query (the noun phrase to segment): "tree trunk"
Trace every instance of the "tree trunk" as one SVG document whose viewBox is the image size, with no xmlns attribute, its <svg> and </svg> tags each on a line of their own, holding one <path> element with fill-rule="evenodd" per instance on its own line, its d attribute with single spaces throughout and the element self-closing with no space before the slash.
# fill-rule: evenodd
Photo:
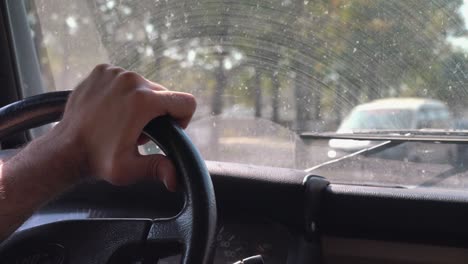
<svg viewBox="0 0 468 264">
<path fill-rule="evenodd" d="M 297 52 L 295 56 L 292 63 L 295 74 L 294 88 L 295 92 L 296 110 L 296 115 L 295 126 L 296 130 L 301 131 L 305 131 L 308 127 L 308 122 L 310 119 L 310 110 L 309 106 L 310 102 L 310 93 L 307 89 L 306 84 L 309 84 L 311 80 L 308 80 L 307 73 L 309 73 L 310 68 L 309 70 L 302 62 L 301 54 L 308 54 L 308 49 L 299 43 L 295 43 L 295 49 Z M 300 0 L 296 0 L 294 3 L 296 11 L 297 17 L 304 17 L 305 14 L 304 1 Z M 297 31 L 304 31 L 304 26 L 299 19 L 294 23 L 296 23 Z"/>
<path fill-rule="evenodd" d="M 220 54 L 218 62 L 219 62 L 219 66 L 217 68 L 215 72 L 215 77 L 216 81 L 215 90 L 213 94 L 212 101 L 212 114 L 214 115 L 218 115 L 222 113 L 223 106 L 223 102 L 222 98 L 226 84 L 227 79 L 226 74 L 223 67 L 224 58 L 224 54 Z"/>
<path fill-rule="evenodd" d="M 39 63 L 41 67 L 42 79 L 44 87 L 47 91 L 55 91 L 56 89 L 55 85 L 54 78 L 51 68 L 48 53 L 46 48 L 43 42 L 43 34 L 35 1 L 25 1 L 26 9 L 35 17 L 36 21 L 32 29 L 34 33 L 34 44 L 37 57 Z M 60 87 L 63 89 L 68 89 L 68 87 Z"/>
<path fill-rule="evenodd" d="M 272 102 L 271 100 L 272 108 L 272 121 L 276 123 L 279 123 L 280 116 L 279 115 L 279 96 L 280 84 L 277 71 L 273 71 L 271 76 L 272 86 Z"/>
<path fill-rule="evenodd" d="M 296 61 L 294 69 L 299 69 L 296 71 L 295 82 L 295 86 L 296 112 L 296 129 L 299 131 L 303 131 L 307 129 L 307 124 L 310 119 L 310 110 L 309 106 L 310 102 L 310 94 L 305 85 L 307 81 L 307 78 L 304 73 L 304 66 L 300 63 Z"/>
<path fill-rule="evenodd" d="M 164 49 L 164 44 L 160 37 L 158 37 L 158 39 L 152 46 L 154 59 L 154 68 L 152 72 L 153 77 L 156 82 L 161 83 L 162 83 L 162 78 L 163 78 L 162 74 L 162 70 L 164 57 L 163 53 L 165 48 Z"/>
<path fill-rule="evenodd" d="M 321 118 L 321 100 L 322 96 L 321 92 L 317 89 L 315 89 L 311 96 L 312 96 L 312 100 L 313 114 L 312 119 L 315 121 L 319 121 Z"/>
<path fill-rule="evenodd" d="M 164 23 L 163 19 L 157 16 L 151 16 L 150 22 L 154 28 L 158 33 L 157 39 L 153 40 L 147 35 L 146 39 L 149 44 L 152 48 L 155 61 L 154 62 L 154 69 L 152 72 L 153 79 L 157 82 L 161 83 L 163 78 L 162 71 L 164 57 L 163 53 L 166 48 L 165 42 L 163 40 L 161 35 L 162 35 L 166 27 Z M 156 4 L 150 4 L 151 8 L 150 10 L 151 14 L 157 14 L 161 10 L 165 10 L 167 7 L 167 2 L 161 1 Z"/>
<path fill-rule="evenodd" d="M 105 12 L 116 12 L 116 20 L 110 21 L 106 20 L 105 15 L 98 7 L 96 2 L 92 0 L 87 0 L 86 2 L 89 8 L 91 17 L 99 34 L 101 42 L 109 54 L 110 63 L 124 68 L 133 70 L 137 69 L 138 64 L 141 63 L 140 55 L 136 49 L 136 41 L 133 40 L 124 42 L 124 43 L 116 41 L 115 36 L 116 32 L 108 32 L 108 28 L 107 25 L 113 25 L 113 30 L 119 27 L 119 22 L 127 20 L 118 11 L 114 10 Z"/>
<path fill-rule="evenodd" d="M 340 93 L 344 93 L 344 90 L 340 84 L 338 84 L 335 88 L 333 98 L 334 98 L 333 102 L 333 106 L 332 111 L 334 114 L 334 124 L 337 128 L 339 126 L 341 122 L 343 117 L 344 108 L 344 102 L 341 100 Z"/>
<path fill-rule="evenodd" d="M 261 73 L 257 68 L 255 71 L 254 96 L 255 112 L 255 116 L 256 118 L 260 118 L 262 115 L 262 96 L 261 77 Z"/>
</svg>

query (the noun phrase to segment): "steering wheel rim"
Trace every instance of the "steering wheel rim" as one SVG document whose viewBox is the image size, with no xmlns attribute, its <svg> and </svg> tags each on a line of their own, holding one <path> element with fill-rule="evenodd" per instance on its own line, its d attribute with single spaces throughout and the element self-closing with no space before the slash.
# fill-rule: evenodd
<svg viewBox="0 0 468 264">
<path fill-rule="evenodd" d="M 47 229 L 49 241 L 42 241 L 35 236 L 42 232 L 40 227 L 22 231 L 14 235 L 2 243 L 0 249 L 0 257 L 5 256 L 9 258 L 16 257 L 15 252 L 20 251 L 14 247 L 19 247 L 23 253 L 23 247 L 30 247 L 36 244 L 51 244 L 66 248 L 66 239 L 60 239 L 62 227 L 59 225 L 69 225 L 66 229 L 71 229 L 75 226 L 83 225 L 91 230 L 108 228 L 113 232 L 119 232 L 119 227 L 126 230 L 127 224 L 141 227 L 137 231 L 130 228 L 125 234 L 132 237 L 131 241 L 140 240 L 145 244 L 149 242 L 163 243 L 176 241 L 183 244 L 182 263 L 190 264 L 209 263 L 212 253 L 217 218 L 215 194 L 209 174 L 204 162 L 199 153 L 183 130 L 168 116 L 154 118 L 144 129 L 144 133 L 162 149 L 173 162 L 180 177 L 185 196 L 185 202 L 183 208 L 176 216 L 166 219 L 136 219 L 74 220 L 48 224 L 42 229 Z M 63 113 L 70 91 L 59 91 L 33 96 L 0 108 L 0 139 L 11 134 L 59 120 Z M 110 252 L 100 259 L 82 259 L 78 260 L 70 258 L 68 263 L 100 263 L 115 252 Z M 107 240 L 115 239 L 115 237 L 105 235 Z M 116 245 L 115 248 L 119 248 L 124 245 Z M 121 243 L 129 243 L 128 240 Z"/>
</svg>

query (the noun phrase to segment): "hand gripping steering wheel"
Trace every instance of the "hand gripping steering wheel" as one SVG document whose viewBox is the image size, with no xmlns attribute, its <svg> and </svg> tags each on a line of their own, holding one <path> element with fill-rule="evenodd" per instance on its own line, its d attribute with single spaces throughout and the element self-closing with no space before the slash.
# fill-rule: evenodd
<svg viewBox="0 0 468 264">
<path fill-rule="evenodd" d="M 184 190 L 185 202 L 182 210 L 175 217 L 163 219 L 95 219 L 59 221 L 16 232 L 0 245 L 0 259 L 2 263 L 94 263 L 98 264 L 120 261 L 115 259 L 115 251 L 130 245 L 137 247 L 154 247 L 155 255 L 159 248 L 175 243 L 181 246 L 181 264 L 208 264 L 211 258 L 217 218 L 215 195 L 211 179 L 204 162 L 199 153 L 182 129 L 167 116 L 152 119 L 144 129 L 144 133 L 162 149 L 174 163 Z M 70 91 L 61 91 L 42 94 L 13 103 L 0 109 L 0 139 L 11 134 L 59 120 L 62 115 Z"/>
</svg>

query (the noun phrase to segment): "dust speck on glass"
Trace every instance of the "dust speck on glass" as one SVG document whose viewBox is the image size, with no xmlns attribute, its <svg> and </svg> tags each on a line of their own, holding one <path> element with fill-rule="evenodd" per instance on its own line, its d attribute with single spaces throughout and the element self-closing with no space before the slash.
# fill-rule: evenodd
<svg viewBox="0 0 468 264">
<path fill-rule="evenodd" d="M 468 2 L 460 0 L 406 0 L 402 1 L 332 0 L 309 1 L 297 0 L 232 1 L 222 0 L 177 1 L 173 0 L 82 0 L 27 0 L 26 5 L 31 31 L 40 63 L 44 86 L 49 90 L 72 89 L 96 64 L 107 62 L 135 71 L 171 89 L 193 93 L 198 101 L 198 109 L 187 132 L 207 160 L 233 162 L 301 169 L 319 168 L 316 172 L 334 181 L 398 186 L 463 188 L 468 187 L 468 148 L 465 144 L 405 143 L 375 153 L 349 154 L 378 145 L 382 141 L 308 138 L 299 136 L 304 132 L 332 132 L 336 135 L 364 131 L 378 135 L 432 133 L 436 137 L 443 132 L 462 132 L 468 128 Z M 158 149 L 153 146 L 144 146 L 139 150 L 150 154 Z"/>
</svg>

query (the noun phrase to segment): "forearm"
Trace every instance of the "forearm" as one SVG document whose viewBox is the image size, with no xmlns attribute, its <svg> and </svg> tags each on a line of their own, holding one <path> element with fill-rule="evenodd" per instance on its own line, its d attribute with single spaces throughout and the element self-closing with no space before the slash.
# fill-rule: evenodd
<svg viewBox="0 0 468 264">
<path fill-rule="evenodd" d="M 64 164 L 63 161 L 73 162 L 73 157 L 66 157 L 67 153 L 63 150 L 64 142 L 56 142 L 56 138 L 51 131 L 50 133 L 34 141 L 7 161 L 1 163 L 0 174 L 0 241 L 4 239 L 17 228 L 39 207 L 74 184 L 79 179 L 75 169 L 70 169 L 75 165 L 71 164 Z"/>
</svg>

